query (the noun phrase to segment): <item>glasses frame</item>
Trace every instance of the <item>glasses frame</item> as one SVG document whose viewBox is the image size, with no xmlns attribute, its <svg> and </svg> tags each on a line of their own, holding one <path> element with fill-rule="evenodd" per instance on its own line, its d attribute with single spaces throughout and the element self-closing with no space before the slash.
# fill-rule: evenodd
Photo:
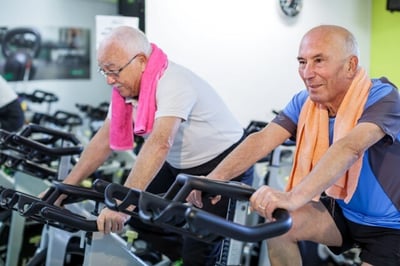
<svg viewBox="0 0 400 266">
<path fill-rule="evenodd" d="M 115 78 L 119 78 L 120 73 L 138 56 L 142 53 L 139 53 L 134 56 L 124 65 L 117 70 L 115 70 L 107 71 L 100 67 L 98 68 L 98 72 L 104 76 L 105 78 L 110 77 Z"/>
</svg>

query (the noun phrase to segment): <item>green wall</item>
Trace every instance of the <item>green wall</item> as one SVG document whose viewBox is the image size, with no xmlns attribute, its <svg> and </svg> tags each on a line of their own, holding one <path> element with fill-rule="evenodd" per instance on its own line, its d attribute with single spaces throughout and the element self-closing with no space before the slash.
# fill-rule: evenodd
<svg viewBox="0 0 400 266">
<path fill-rule="evenodd" d="M 372 0 L 371 31 L 371 40 L 370 75 L 372 77 L 386 76 L 400 89 L 400 12 L 391 12 L 386 10 L 386 0 Z"/>
</svg>

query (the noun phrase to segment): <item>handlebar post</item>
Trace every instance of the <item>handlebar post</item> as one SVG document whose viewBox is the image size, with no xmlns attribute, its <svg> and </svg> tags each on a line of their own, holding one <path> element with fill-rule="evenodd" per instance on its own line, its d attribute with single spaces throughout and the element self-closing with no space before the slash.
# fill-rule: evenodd
<svg viewBox="0 0 400 266">
<path fill-rule="evenodd" d="M 96 201 L 95 204 L 95 206 L 92 212 L 93 215 L 98 216 L 99 216 L 100 212 L 100 202 Z"/>
</svg>

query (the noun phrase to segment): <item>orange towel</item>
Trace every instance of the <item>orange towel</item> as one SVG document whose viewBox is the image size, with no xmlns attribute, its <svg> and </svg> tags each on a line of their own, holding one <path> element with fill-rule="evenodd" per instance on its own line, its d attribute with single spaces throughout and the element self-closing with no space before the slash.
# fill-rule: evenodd
<svg viewBox="0 0 400 266">
<path fill-rule="evenodd" d="M 288 191 L 298 184 L 313 168 L 329 147 L 329 122 L 328 111 L 319 104 L 313 102 L 308 98 L 303 107 L 300 114 L 296 139 L 297 141 L 293 167 L 289 179 L 286 189 Z M 360 69 L 355 77 L 338 110 L 335 121 L 333 142 L 345 136 L 355 126 L 363 111 L 369 92 L 371 86 L 371 82 L 364 69 Z M 331 197 L 345 200 L 345 202 L 349 202 L 356 188 L 362 163 L 362 158 L 361 156 L 337 182 L 325 191 Z M 319 196 L 314 199 L 318 200 Z"/>
</svg>

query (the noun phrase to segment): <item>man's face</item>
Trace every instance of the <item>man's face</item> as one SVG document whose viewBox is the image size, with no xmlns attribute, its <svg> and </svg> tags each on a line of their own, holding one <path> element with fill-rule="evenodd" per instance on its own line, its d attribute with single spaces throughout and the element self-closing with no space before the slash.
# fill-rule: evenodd
<svg viewBox="0 0 400 266">
<path fill-rule="evenodd" d="M 98 59 L 99 71 L 106 78 L 107 84 L 111 85 L 118 90 L 121 96 L 134 98 L 138 97 L 140 85 L 141 73 L 139 60 L 142 54 L 129 55 L 125 52 L 114 45 L 115 46 L 101 47 L 98 52 Z"/>
<path fill-rule="evenodd" d="M 347 72 L 350 56 L 346 56 L 344 41 L 335 37 L 334 35 L 324 34 L 321 32 L 312 32 L 305 36 L 302 41 L 300 46 L 298 58 L 299 66 L 298 71 L 308 90 L 311 100 L 326 106 L 339 104 L 346 92 L 351 82 L 348 78 Z"/>
</svg>

